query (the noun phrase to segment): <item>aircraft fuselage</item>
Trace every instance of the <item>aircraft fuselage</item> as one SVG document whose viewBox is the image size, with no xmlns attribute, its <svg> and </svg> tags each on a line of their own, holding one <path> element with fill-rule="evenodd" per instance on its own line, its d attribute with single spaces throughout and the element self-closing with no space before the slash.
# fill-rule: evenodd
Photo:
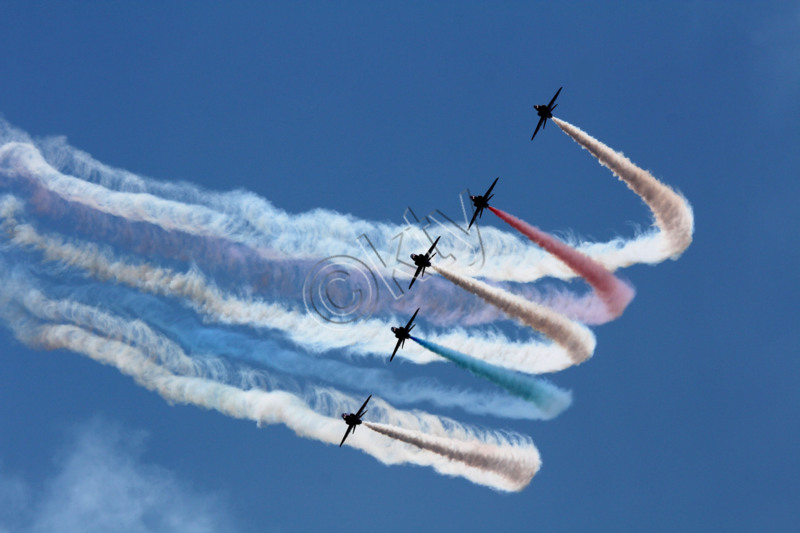
<svg viewBox="0 0 800 533">
<path fill-rule="evenodd" d="M 472 201 L 474 206 L 479 209 L 484 209 L 488 207 L 488 200 L 483 196 L 471 196 Z"/>
<path fill-rule="evenodd" d="M 394 334 L 397 339 L 406 339 L 410 338 L 408 332 L 405 327 L 391 327 L 391 330 Z"/>
<path fill-rule="evenodd" d="M 417 267 L 431 267 L 430 259 L 426 255 L 412 254 L 410 256 L 413 261 Z"/>
<path fill-rule="evenodd" d="M 552 118 L 552 113 L 548 106 L 544 105 L 536 105 L 534 106 L 537 111 L 539 117 L 544 118 Z"/>
<path fill-rule="evenodd" d="M 342 417 L 348 426 L 360 425 L 362 422 L 356 414 L 352 413 L 342 413 Z"/>
</svg>

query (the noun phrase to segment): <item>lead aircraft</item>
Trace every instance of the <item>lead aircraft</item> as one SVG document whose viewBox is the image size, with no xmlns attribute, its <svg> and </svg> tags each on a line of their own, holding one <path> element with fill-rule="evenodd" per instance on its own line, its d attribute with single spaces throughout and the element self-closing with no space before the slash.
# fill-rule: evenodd
<svg viewBox="0 0 800 533">
<path fill-rule="evenodd" d="M 532 141 L 540 128 L 541 126 L 543 130 L 548 118 L 552 118 L 552 112 L 558 104 L 553 105 L 563 87 L 560 87 L 548 105 L 535 105 L 533 106 L 536 110 L 540 118 L 530 141 Z"/>
</svg>

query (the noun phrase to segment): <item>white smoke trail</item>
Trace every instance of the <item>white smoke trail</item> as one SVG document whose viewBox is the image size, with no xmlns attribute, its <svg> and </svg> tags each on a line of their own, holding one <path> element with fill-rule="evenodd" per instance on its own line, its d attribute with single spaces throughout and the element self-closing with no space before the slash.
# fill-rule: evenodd
<svg viewBox="0 0 800 533">
<path fill-rule="evenodd" d="M 216 410 L 228 416 L 256 421 L 259 425 L 279 423 L 285 424 L 301 436 L 337 445 L 343 432 L 341 421 L 311 409 L 306 401 L 286 391 L 246 390 L 199 375 L 180 375 L 157 363 L 154 358 L 124 340 L 143 338 L 141 325 L 126 327 L 120 319 L 101 311 L 92 319 L 92 310 L 85 307 L 78 309 L 69 302 L 50 301 L 36 290 L 33 296 L 26 295 L 31 290 L 5 279 L 0 297 L 3 305 L 1 313 L 18 338 L 30 346 L 48 349 L 64 349 L 83 354 L 101 363 L 113 366 L 121 372 L 134 378 L 138 384 L 159 394 L 170 402 L 190 404 Z M 406 431 L 413 433 L 425 430 L 437 444 L 436 449 L 410 448 L 398 442 L 362 433 L 346 442 L 388 464 L 410 463 L 432 467 L 441 473 L 464 477 L 476 483 L 507 491 L 522 490 L 538 468 L 539 454 L 532 442 L 520 436 L 509 438 L 500 434 L 480 433 L 448 420 L 419 412 L 411 413 L 398 411 L 376 397 L 370 415 L 388 424 L 407 425 Z M 95 334 L 75 324 L 45 324 L 21 315 L 21 309 L 32 313 L 33 317 L 63 321 L 70 315 L 81 321 L 99 324 L 118 340 Z M 351 409 L 356 400 L 332 391 L 318 390 L 314 394 L 324 398 L 327 410 Z M 188 361 L 187 357 L 173 347 L 165 357 Z M 170 343 L 166 341 L 147 344 L 157 349 Z M 198 373 L 198 366 L 192 365 L 191 372 Z M 156 335 L 150 330 L 146 336 Z M 112 331 L 121 325 L 120 331 Z"/>
<path fill-rule="evenodd" d="M 591 153 L 604 166 L 610 170 L 646 203 L 653 213 L 656 225 L 661 231 L 627 244 L 625 248 L 632 248 L 635 256 L 627 262 L 614 261 L 615 267 L 626 266 L 635 263 L 658 263 L 668 258 L 676 259 L 691 244 L 694 227 L 693 212 L 686 198 L 658 180 L 650 173 L 638 167 L 622 154 L 613 150 L 577 127 L 557 118 L 553 118 L 554 122 L 577 143 Z"/>
<path fill-rule="evenodd" d="M 258 321 L 246 321 L 257 328 L 272 327 L 277 321 L 291 340 L 307 349 L 330 349 L 331 339 L 339 340 L 343 349 L 352 343 L 352 330 L 332 329 L 323 327 L 306 313 L 287 310 L 280 305 L 238 300 L 222 293 L 213 285 L 208 286 L 200 273 L 179 274 L 147 265 L 131 265 L 110 259 L 91 244 L 66 244 L 61 239 L 39 235 L 30 225 L 17 223 L 15 215 L 21 204 L 12 197 L 0 197 L 0 227 L 11 237 L 10 242 L 22 246 L 32 246 L 44 252 L 47 259 L 60 261 L 71 266 L 82 265 L 98 282 L 117 281 L 138 289 L 177 298 L 186 297 L 196 310 L 219 322 L 236 323 L 235 317 L 250 316 L 247 311 L 258 317 Z M 227 355 L 250 361 L 257 361 L 277 371 L 287 372 L 298 377 L 322 379 L 343 386 L 363 390 L 380 384 L 385 398 L 399 403 L 429 402 L 440 407 L 461 409 L 476 414 L 522 419 L 551 419 L 559 414 L 571 404 L 570 393 L 551 384 L 547 385 L 548 397 L 528 402 L 492 392 L 482 392 L 444 386 L 429 379 L 415 378 L 403 381 L 382 375 L 382 370 L 357 368 L 347 364 L 284 351 L 276 347 L 270 348 L 271 355 L 252 355 L 253 351 L 239 346 L 250 339 L 233 337 L 220 330 L 214 338 L 225 338 L 232 343 Z M 353 327 L 374 337 L 373 355 L 383 358 L 387 357 L 386 334 L 389 326 L 371 321 Z M 103 328 L 106 318 L 93 325 L 94 312 L 81 309 L 71 302 L 69 314 L 74 318 L 87 316 L 80 324 L 96 329 Z M 142 327 L 129 336 L 139 346 L 143 338 Z M 217 308 L 228 309 L 234 316 L 233 321 L 216 313 Z M 150 306 L 140 306 L 138 313 L 146 317 Z M 190 359 L 177 362 L 184 368 L 195 363 Z M 489 339 L 483 344 L 498 343 L 503 339 Z M 168 351 L 170 347 L 160 345 L 158 352 Z M 191 335 L 196 346 L 199 336 Z M 375 332 L 375 327 L 380 327 L 381 335 Z M 329 341 L 323 346 L 320 339 Z M 184 323 L 182 330 L 190 326 Z M 116 326 L 118 332 L 123 326 Z"/>
<path fill-rule="evenodd" d="M 176 230 L 195 235 L 212 236 L 224 235 L 230 238 L 243 232 L 239 225 L 232 218 L 203 206 L 165 200 L 149 193 L 127 193 L 111 191 L 103 187 L 75 177 L 63 175 L 47 163 L 35 146 L 23 143 L 11 142 L 0 147 L 0 168 L 7 177 L 32 182 L 45 188 L 67 201 L 77 203 L 100 212 L 121 217 L 134 222 L 146 222 L 170 231 Z M 250 240 L 241 236 L 241 243 Z"/>
<path fill-rule="evenodd" d="M 24 247 L 33 247 L 43 252 L 46 259 L 81 269 L 98 280 L 109 280 L 157 295 L 175 297 L 189 303 L 194 310 L 221 323 L 280 330 L 293 343 L 315 353 L 342 348 L 354 354 L 386 357 L 392 345 L 387 343 L 386 333 L 393 324 L 377 319 L 362 320 L 342 328 L 325 327 L 306 311 L 295 311 L 282 305 L 252 298 L 244 299 L 225 293 L 196 270 L 181 274 L 167 268 L 153 266 L 144 262 L 134 265 L 114 257 L 91 243 L 72 244 L 59 237 L 41 235 L 31 225 L 21 223 L 16 219 L 23 207 L 19 200 L 10 196 L 0 197 L 0 228 L 5 230 L 14 244 Z M 542 373 L 564 368 L 563 348 L 538 341 L 511 341 L 500 333 L 470 334 L 458 327 L 444 333 L 420 333 L 433 342 L 466 352 L 489 363 L 528 373 Z M 410 345 L 397 355 L 420 365 L 442 360 L 417 345 Z M 546 361 L 562 361 L 558 363 L 541 363 Z M 557 315 L 548 309 L 547 315 Z M 527 302 L 538 309 L 546 309 Z"/>
<path fill-rule="evenodd" d="M 0 127 L 0 169 L 11 179 L 33 181 L 65 199 L 114 216 L 155 225 L 168 231 L 178 230 L 187 234 L 223 238 L 250 248 L 265 260 L 280 258 L 321 258 L 336 255 L 362 256 L 363 251 L 356 237 L 366 235 L 377 250 L 392 250 L 398 235 L 407 233 L 409 226 L 364 221 L 323 209 L 297 215 L 288 214 L 249 192 L 209 193 L 187 184 L 163 184 L 105 166 L 61 142 L 38 143 L 54 163 L 77 173 L 76 177 L 64 175 L 48 163 L 36 147 L 25 140 L 25 136 L 4 123 L 5 131 Z M 483 277 L 496 280 L 530 282 L 545 276 L 569 279 L 576 275 L 558 260 L 513 234 L 490 227 L 479 229 L 485 260 L 478 273 Z M 657 263 L 685 244 L 685 240 L 666 247 L 652 245 L 663 238 L 656 231 L 631 240 L 619 238 L 607 243 L 568 243 L 612 270 L 640 262 Z M 668 201 L 684 221 L 678 232 L 691 235 L 691 211 L 687 202 L 622 156 L 605 147 L 609 153 L 628 162 L 619 169 L 621 178 L 633 173 L 642 173 L 642 183 L 655 183 L 674 197 Z M 461 239 L 449 231 L 445 231 L 439 248 L 458 257 L 472 256 L 476 243 Z M 395 264 L 383 268 L 382 275 L 392 277 Z M 416 236 L 421 243 L 426 241 L 421 229 L 416 228 Z M 662 209 L 659 205 L 645 198 L 651 208 Z M 638 194 L 649 194 L 647 190 L 634 188 Z"/>
</svg>

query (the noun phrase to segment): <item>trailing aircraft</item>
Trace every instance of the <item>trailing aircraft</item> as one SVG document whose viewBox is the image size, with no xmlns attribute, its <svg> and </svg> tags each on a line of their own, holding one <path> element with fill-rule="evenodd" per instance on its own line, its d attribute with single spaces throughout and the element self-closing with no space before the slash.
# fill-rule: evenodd
<svg viewBox="0 0 800 533">
<path fill-rule="evenodd" d="M 354 434 L 356 426 L 362 424 L 361 417 L 367 412 L 365 408 L 372 395 L 370 395 L 361 407 L 356 413 L 342 413 L 342 417 L 348 427 L 340 444 L 340 448 L 352 430 Z"/>
</svg>

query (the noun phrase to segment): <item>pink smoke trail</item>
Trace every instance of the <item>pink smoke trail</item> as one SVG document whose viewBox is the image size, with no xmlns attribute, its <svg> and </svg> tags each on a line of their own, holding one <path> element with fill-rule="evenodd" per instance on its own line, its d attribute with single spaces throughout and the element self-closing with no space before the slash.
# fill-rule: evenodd
<svg viewBox="0 0 800 533">
<path fill-rule="evenodd" d="M 562 261 L 591 285 L 604 304 L 606 309 L 605 316 L 595 316 L 589 317 L 593 323 L 600 323 L 618 318 L 633 298 L 635 294 L 633 287 L 618 278 L 611 273 L 602 265 L 585 254 L 576 250 L 543 231 L 514 216 L 489 205 L 489 210 L 532 241 Z"/>
</svg>

